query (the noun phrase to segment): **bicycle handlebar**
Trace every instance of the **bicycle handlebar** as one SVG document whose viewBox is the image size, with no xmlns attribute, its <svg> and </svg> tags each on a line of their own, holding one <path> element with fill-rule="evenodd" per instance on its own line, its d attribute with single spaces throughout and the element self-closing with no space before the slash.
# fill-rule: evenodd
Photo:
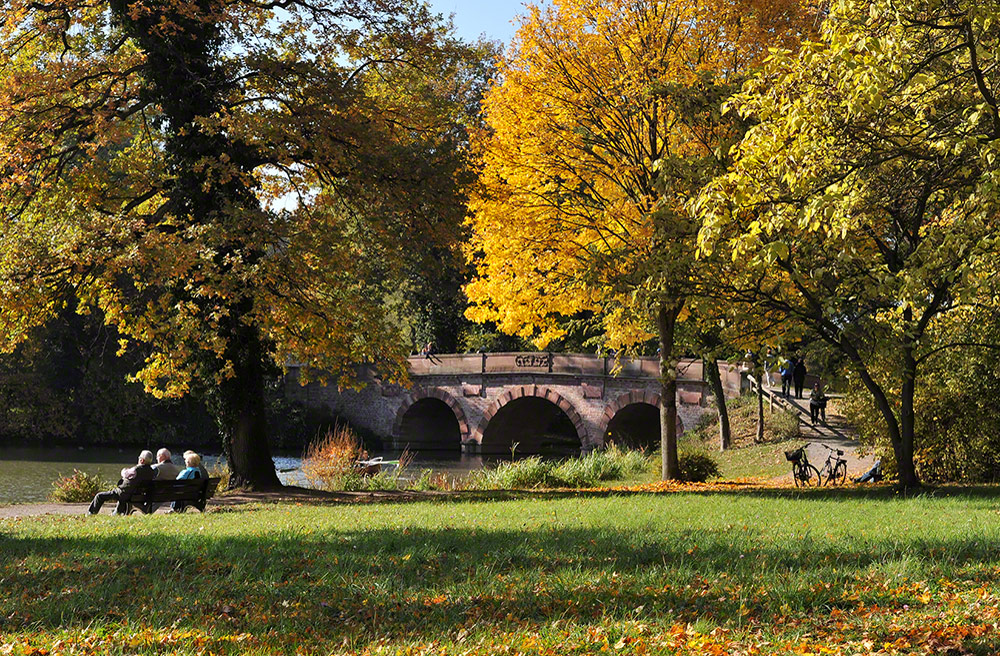
<svg viewBox="0 0 1000 656">
<path fill-rule="evenodd" d="M 845 452 L 843 450 L 837 449 L 834 448 L 822 443 L 819 444 L 830 451 L 835 452 L 838 456 L 842 456 Z"/>
</svg>

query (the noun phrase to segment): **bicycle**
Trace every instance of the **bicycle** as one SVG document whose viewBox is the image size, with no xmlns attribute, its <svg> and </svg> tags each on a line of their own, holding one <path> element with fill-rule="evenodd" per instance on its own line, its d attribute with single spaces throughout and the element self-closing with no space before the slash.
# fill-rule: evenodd
<svg viewBox="0 0 1000 656">
<path fill-rule="evenodd" d="M 807 487 L 811 485 L 821 485 L 823 480 L 818 469 L 809 462 L 806 453 L 806 447 L 810 446 L 808 443 L 799 448 L 791 451 L 785 451 L 786 459 L 792 463 L 792 471 L 794 480 L 797 487 Z M 812 483 L 813 477 L 815 476 L 816 482 Z"/>
<path fill-rule="evenodd" d="M 828 450 L 828 457 L 819 472 L 822 486 L 832 482 L 835 484 L 842 484 L 845 482 L 847 473 L 847 461 L 840 456 L 844 456 L 844 451 L 839 449 L 835 449 L 824 444 L 820 445 Z M 827 478 L 823 481 L 824 473 Z"/>
</svg>

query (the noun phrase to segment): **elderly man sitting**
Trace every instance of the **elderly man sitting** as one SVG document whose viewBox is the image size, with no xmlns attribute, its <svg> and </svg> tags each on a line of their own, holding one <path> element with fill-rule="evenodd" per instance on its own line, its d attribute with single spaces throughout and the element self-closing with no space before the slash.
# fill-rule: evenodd
<svg viewBox="0 0 1000 656">
<path fill-rule="evenodd" d="M 154 480 L 156 473 L 152 467 L 153 459 L 153 453 L 148 450 L 144 450 L 139 454 L 138 463 L 135 467 L 121 469 L 121 480 L 116 488 L 110 491 L 97 493 L 94 498 L 89 508 L 89 513 L 93 515 L 98 513 L 105 502 L 109 500 L 117 500 L 117 506 L 115 514 L 126 514 L 128 510 L 128 499 L 130 495 L 129 490 L 144 481 Z"/>
<path fill-rule="evenodd" d="M 157 451 L 156 457 L 158 463 L 152 466 L 156 473 L 156 479 L 161 480 L 174 480 L 183 469 L 171 461 L 172 455 L 170 451 L 166 448 L 162 448 Z"/>
</svg>

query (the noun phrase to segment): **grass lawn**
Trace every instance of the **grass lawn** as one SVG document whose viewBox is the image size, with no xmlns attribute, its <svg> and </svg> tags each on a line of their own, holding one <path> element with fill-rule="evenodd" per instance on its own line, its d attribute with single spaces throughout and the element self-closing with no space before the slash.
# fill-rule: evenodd
<svg viewBox="0 0 1000 656">
<path fill-rule="evenodd" d="M 712 451 L 711 455 L 718 463 L 722 479 L 734 479 L 752 477 L 766 479 L 770 479 L 791 474 L 791 464 L 787 460 L 783 452 L 795 449 L 805 444 L 805 440 L 797 439 L 779 442 L 748 445 L 738 449 L 731 449 L 724 452 Z"/>
<path fill-rule="evenodd" d="M 384 654 L 592 654 L 995 654 L 1000 652 L 1000 489 L 946 490 L 906 500 L 887 490 L 774 490 L 590 497 L 566 495 L 524 500 L 333 506 L 258 506 L 200 514 L 117 517 L 53 517 L 0 521 L 0 654 Z"/>
</svg>

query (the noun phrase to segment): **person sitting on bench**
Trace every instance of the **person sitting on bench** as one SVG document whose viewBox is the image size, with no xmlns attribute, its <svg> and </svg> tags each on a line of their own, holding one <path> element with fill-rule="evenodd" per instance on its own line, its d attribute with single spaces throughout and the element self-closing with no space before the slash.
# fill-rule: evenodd
<svg viewBox="0 0 1000 656">
<path fill-rule="evenodd" d="M 156 478 L 159 480 L 174 480 L 183 469 L 172 462 L 172 453 L 166 448 L 160 448 L 156 455 L 157 463 L 153 467 L 157 473 Z"/>
<path fill-rule="evenodd" d="M 96 494 L 88 510 L 91 515 L 98 514 L 104 503 L 110 500 L 118 501 L 115 514 L 128 514 L 128 500 L 130 489 L 145 481 L 153 480 L 157 474 L 152 467 L 153 459 L 153 453 L 148 450 L 144 450 L 139 454 L 138 463 L 135 467 L 122 469 L 121 474 L 121 479 L 116 487 L 112 490 Z"/>
<path fill-rule="evenodd" d="M 201 471 L 201 460 L 200 455 L 192 451 L 188 451 L 184 453 L 184 459 L 186 468 L 177 475 L 177 480 L 187 480 L 203 478 Z M 187 504 L 184 502 L 172 502 L 171 506 L 172 512 L 184 512 Z"/>
</svg>

